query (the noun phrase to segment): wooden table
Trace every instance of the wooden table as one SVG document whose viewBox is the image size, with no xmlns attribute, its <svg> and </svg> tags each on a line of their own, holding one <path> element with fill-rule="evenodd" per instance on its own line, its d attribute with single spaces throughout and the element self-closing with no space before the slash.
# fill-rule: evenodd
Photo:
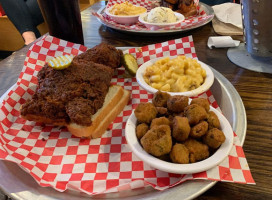
<svg viewBox="0 0 272 200">
<path fill-rule="evenodd" d="M 104 41 L 118 47 L 129 46 L 141 46 L 165 41 L 192 35 L 194 42 L 197 55 L 200 60 L 211 66 L 225 76 L 234 86 L 242 98 L 246 111 L 248 124 L 245 142 L 243 148 L 256 185 L 249 185 L 219 182 L 209 190 L 196 199 L 206 199 L 272 199 L 272 129 L 272 74 L 259 73 L 247 70 L 239 67 L 229 61 L 226 55 L 228 49 L 209 49 L 206 44 L 209 36 L 216 35 L 210 23 L 202 27 L 190 31 L 169 36 L 137 36 L 116 31 L 102 25 L 95 17 L 91 16 L 90 9 L 98 10 L 105 2 L 99 2 L 88 9 L 82 12 L 82 16 L 85 44 L 88 47 L 92 47 Z M 29 45 L 11 55 L 6 59 L 0 62 L 0 96 L 10 87 L 15 83 L 21 70 Z"/>
</svg>

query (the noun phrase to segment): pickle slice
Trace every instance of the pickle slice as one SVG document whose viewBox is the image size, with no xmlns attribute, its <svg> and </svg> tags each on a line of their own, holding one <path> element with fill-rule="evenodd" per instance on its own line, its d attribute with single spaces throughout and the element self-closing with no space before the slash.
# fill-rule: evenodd
<svg viewBox="0 0 272 200">
<path fill-rule="evenodd" d="M 54 69 L 59 70 L 65 69 L 65 68 L 69 67 L 72 61 L 73 57 L 74 56 L 66 55 L 64 56 L 59 56 L 52 59 L 48 62 L 48 65 Z"/>
<path fill-rule="evenodd" d="M 130 75 L 135 76 L 138 69 L 138 64 L 136 59 L 133 55 L 126 53 L 128 54 L 124 54 L 121 59 L 121 62 L 122 64 Z"/>
</svg>

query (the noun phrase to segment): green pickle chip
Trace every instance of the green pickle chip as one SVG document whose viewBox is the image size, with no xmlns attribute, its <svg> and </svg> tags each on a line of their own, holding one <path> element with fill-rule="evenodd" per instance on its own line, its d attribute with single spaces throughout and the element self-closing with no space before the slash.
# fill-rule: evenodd
<svg viewBox="0 0 272 200">
<path fill-rule="evenodd" d="M 130 75 L 135 76 L 138 69 L 138 64 L 136 59 L 133 55 L 126 53 L 128 54 L 124 54 L 121 59 L 122 64 Z"/>
</svg>

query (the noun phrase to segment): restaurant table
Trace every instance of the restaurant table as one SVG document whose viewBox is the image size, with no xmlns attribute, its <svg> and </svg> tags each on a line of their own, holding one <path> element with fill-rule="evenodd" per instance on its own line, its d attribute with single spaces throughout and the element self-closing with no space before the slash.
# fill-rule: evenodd
<svg viewBox="0 0 272 200">
<path fill-rule="evenodd" d="M 215 49 L 209 49 L 207 46 L 208 37 L 216 35 L 210 22 L 204 26 L 189 31 L 168 35 L 137 35 L 114 30 L 103 25 L 91 14 L 91 10 L 96 11 L 106 4 L 100 1 L 82 12 L 82 18 L 85 46 L 90 48 L 98 44 L 103 41 L 118 47 L 124 47 L 135 46 L 137 47 L 192 35 L 198 59 L 212 67 L 219 72 L 233 85 L 240 95 L 245 107 L 247 120 L 247 128 L 245 141 L 243 147 L 252 175 L 257 185 L 251 185 L 223 182 L 218 182 L 210 189 L 195 199 L 201 200 L 208 199 L 272 199 L 272 127 L 272 74 L 260 73 L 247 70 L 239 67 L 229 61 L 227 57 L 227 48 Z M 16 81 L 22 68 L 30 44 L 0 62 L 0 96 L 4 94 Z M 0 199 L 5 199 L 3 193 L 0 193 Z"/>
</svg>

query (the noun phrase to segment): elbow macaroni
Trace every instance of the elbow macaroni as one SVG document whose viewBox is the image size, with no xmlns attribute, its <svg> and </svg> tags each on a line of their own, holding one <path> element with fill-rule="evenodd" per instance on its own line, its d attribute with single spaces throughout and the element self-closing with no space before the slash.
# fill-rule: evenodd
<svg viewBox="0 0 272 200">
<path fill-rule="evenodd" d="M 198 88 L 204 81 L 206 77 L 206 72 L 197 61 L 197 60 L 183 56 L 178 56 L 172 60 L 169 57 L 163 58 L 157 61 L 152 65 L 147 67 L 144 75 L 144 79 L 148 85 L 154 88 L 162 91 L 171 92 L 184 92 L 192 90 Z"/>
<path fill-rule="evenodd" d="M 146 8 L 138 6 L 136 6 L 126 1 L 126 2 L 120 4 L 116 4 L 108 11 L 112 14 L 122 16 L 137 15 L 143 13 L 147 11 Z"/>
</svg>

